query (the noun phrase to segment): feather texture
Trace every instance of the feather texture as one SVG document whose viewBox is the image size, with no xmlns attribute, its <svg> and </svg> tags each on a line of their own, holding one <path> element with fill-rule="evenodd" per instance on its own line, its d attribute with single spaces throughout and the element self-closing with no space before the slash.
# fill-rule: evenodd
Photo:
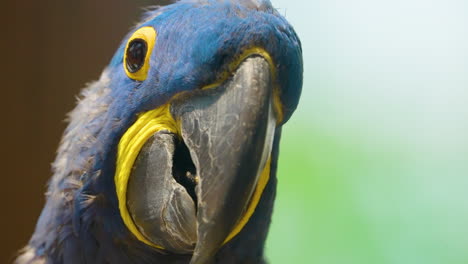
<svg viewBox="0 0 468 264">
<path fill-rule="evenodd" d="M 227 65 L 246 49 L 255 46 L 261 46 L 272 55 L 277 67 L 278 77 L 286 122 L 297 106 L 302 85 L 302 53 L 299 40 L 291 26 L 278 13 L 267 0 L 234 0 L 230 1 L 212 0 L 182 0 L 174 4 L 156 8 L 146 13 L 142 22 L 135 27 L 153 26 L 159 34 L 150 62 L 150 73 L 146 82 L 136 82 L 126 77 L 122 64 L 125 45 L 131 34 L 127 36 L 99 80 L 83 90 L 76 107 L 68 116 L 69 124 L 63 136 L 53 168 L 53 176 L 50 181 L 46 195 L 47 201 L 39 219 L 33 236 L 16 261 L 17 264 L 104 263 L 122 264 L 127 263 L 189 263 L 190 256 L 168 254 L 140 242 L 127 230 L 120 217 L 113 179 L 115 168 L 117 144 L 128 127 L 135 121 L 137 114 L 156 108 L 165 103 L 177 93 L 194 90 L 214 82 L 226 69 Z M 239 235 L 223 247 L 217 256 L 218 263 L 261 263 L 263 259 L 263 248 L 271 216 L 276 188 L 276 169 L 280 132 L 279 127 L 275 140 L 270 181 L 252 218 Z"/>
</svg>

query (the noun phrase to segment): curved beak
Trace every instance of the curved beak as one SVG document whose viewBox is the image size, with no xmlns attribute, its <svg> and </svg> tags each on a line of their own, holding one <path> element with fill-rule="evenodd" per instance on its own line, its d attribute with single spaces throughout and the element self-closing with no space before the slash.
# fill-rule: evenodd
<svg viewBox="0 0 468 264">
<path fill-rule="evenodd" d="M 197 200 L 197 241 L 191 264 L 208 263 L 225 241 L 240 219 L 245 211 L 261 173 L 271 153 L 272 144 L 276 125 L 276 119 L 273 112 L 272 97 L 273 92 L 270 66 L 266 60 L 261 57 L 252 57 L 245 60 L 239 67 L 232 78 L 220 86 L 207 90 L 203 90 L 196 94 L 191 94 L 189 98 L 179 98 L 172 105 L 173 116 L 180 122 L 182 139 L 188 148 L 197 171 L 197 184 L 195 188 Z"/>
<path fill-rule="evenodd" d="M 191 264 L 211 263 L 216 253 L 233 235 L 233 231 L 245 214 L 258 180 L 270 157 L 277 122 L 273 108 L 273 88 L 270 64 L 262 56 L 248 57 L 242 62 L 231 78 L 218 86 L 180 95 L 172 101 L 170 110 L 179 127 L 179 135 L 162 131 L 147 142 L 135 164 L 128 191 L 128 204 L 134 220 L 143 233 L 156 244 L 175 253 L 188 254 L 193 252 Z"/>
</svg>

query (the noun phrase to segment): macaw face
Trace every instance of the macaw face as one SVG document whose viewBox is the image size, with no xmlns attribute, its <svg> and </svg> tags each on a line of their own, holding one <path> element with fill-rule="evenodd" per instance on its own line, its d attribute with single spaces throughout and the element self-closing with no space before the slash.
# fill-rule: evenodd
<svg viewBox="0 0 468 264">
<path fill-rule="evenodd" d="M 120 218 L 129 232 L 141 242 L 154 248 L 178 254 L 193 254 L 192 263 L 204 263 L 212 257 L 220 247 L 227 243 L 240 232 L 254 212 L 270 176 L 271 155 L 275 133 L 288 120 L 298 103 L 302 84 L 302 58 L 300 44 L 292 28 L 271 6 L 268 1 L 183 1 L 153 12 L 128 35 L 114 57 L 108 69 L 112 100 L 108 110 L 114 120 L 119 120 L 119 126 L 113 128 L 116 142 L 113 176 L 114 189 Z"/>
</svg>

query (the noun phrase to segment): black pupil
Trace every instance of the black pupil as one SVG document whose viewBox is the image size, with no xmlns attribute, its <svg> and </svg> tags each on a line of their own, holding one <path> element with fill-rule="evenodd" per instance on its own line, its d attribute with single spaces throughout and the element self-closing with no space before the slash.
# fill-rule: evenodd
<svg viewBox="0 0 468 264">
<path fill-rule="evenodd" d="M 140 70 L 143 66 L 144 65 L 147 51 L 147 46 L 146 42 L 142 39 L 135 39 L 130 42 L 126 54 L 126 62 L 127 70 L 132 73 L 134 73 Z"/>
</svg>

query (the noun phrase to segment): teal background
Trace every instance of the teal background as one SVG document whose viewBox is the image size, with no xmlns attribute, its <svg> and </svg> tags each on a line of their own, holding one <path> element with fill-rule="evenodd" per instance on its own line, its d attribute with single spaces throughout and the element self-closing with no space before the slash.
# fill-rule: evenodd
<svg viewBox="0 0 468 264">
<path fill-rule="evenodd" d="M 279 169 L 279 187 L 275 210 L 266 250 L 269 261 L 273 263 L 362 264 L 366 263 L 393 264 L 468 264 L 468 12 L 468 2 L 452 0 L 397 0 L 393 1 L 373 0 L 326 0 L 304 1 L 272 0 L 273 4 L 294 26 L 303 43 L 305 72 L 303 95 L 298 109 L 283 131 Z"/>
</svg>

